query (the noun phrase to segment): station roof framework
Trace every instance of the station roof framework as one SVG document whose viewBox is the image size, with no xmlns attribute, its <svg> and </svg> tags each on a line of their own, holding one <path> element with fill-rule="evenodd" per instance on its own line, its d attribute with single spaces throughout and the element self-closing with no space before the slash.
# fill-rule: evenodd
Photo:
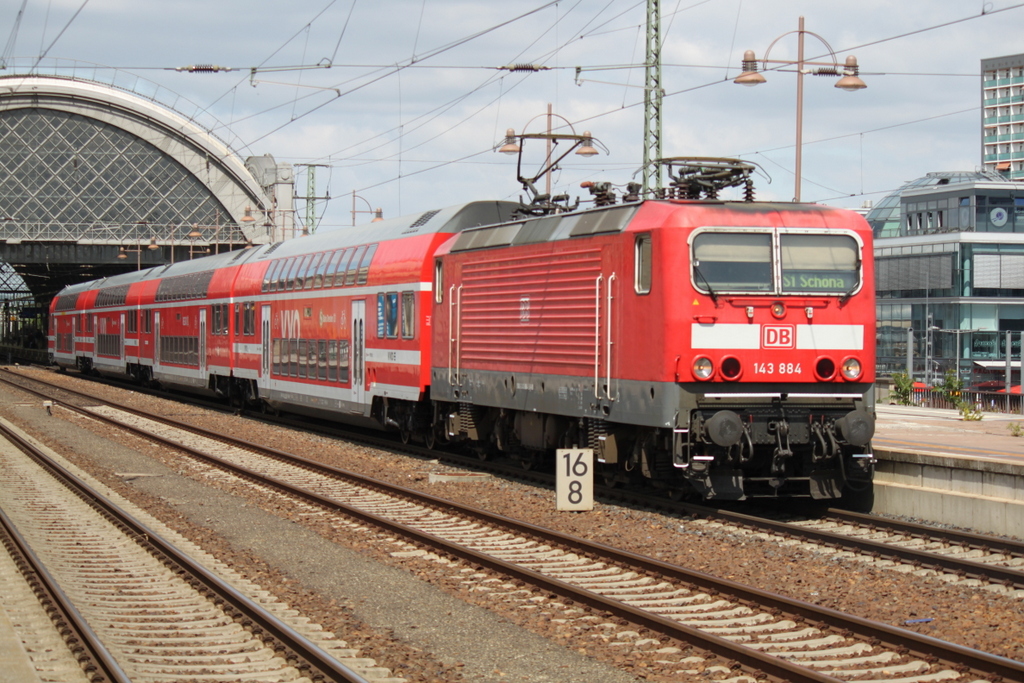
<svg viewBox="0 0 1024 683">
<path fill-rule="evenodd" d="M 136 92 L 76 77 L 31 75 L 0 77 L 0 191 L 0 260 L 10 263 L 41 302 L 68 283 L 167 262 L 193 254 L 198 246 L 223 245 L 227 248 L 269 243 L 275 233 L 274 201 L 236 152 L 196 121 Z"/>
</svg>

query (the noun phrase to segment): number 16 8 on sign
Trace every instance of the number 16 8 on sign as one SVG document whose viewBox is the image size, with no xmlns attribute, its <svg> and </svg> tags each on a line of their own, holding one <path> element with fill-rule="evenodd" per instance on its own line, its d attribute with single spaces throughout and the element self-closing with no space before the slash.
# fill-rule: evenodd
<svg viewBox="0 0 1024 683">
<path fill-rule="evenodd" d="M 588 511 L 593 509 L 593 449 L 558 449 L 556 456 L 556 510 L 561 511 Z"/>
</svg>

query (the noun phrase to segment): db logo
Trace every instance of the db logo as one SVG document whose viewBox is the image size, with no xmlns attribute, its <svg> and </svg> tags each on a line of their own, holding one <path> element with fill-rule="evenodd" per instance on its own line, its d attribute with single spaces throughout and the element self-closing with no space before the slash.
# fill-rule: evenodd
<svg viewBox="0 0 1024 683">
<path fill-rule="evenodd" d="M 795 348 L 795 337 L 793 325 L 766 325 L 762 327 L 762 335 L 761 344 L 762 348 L 792 349 Z"/>
</svg>

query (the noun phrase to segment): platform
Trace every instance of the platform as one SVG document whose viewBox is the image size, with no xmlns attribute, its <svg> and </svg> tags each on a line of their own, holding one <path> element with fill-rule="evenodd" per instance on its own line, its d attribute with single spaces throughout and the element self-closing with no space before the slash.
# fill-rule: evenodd
<svg viewBox="0 0 1024 683">
<path fill-rule="evenodd" d="M 1024 416 L 1003 413 L 984 413 L 980 421 L 964 420 L 958 411 L 910 406 L 879 405 L 877 409 L 878 423 L 873 444 L 878 462 L 876 467 L 874 512 L 902 516 L 975 529 L 979 532 L 1024 537 Z M 1012 436 L 1019 424 L 1022 436 Z"/>
</svg>

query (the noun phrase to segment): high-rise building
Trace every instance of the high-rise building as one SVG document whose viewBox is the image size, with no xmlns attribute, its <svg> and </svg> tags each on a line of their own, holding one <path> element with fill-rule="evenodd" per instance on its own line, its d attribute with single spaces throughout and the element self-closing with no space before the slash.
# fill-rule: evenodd
<svg viewBox="0 0 1024 683">
<path fill-rule="evenodd" d="M 982 79 L 982 154 L 983 169 L 998 172 L 1008 179 L 1024 179 L 1024 54 L 981 59 Z"/>
</svg>

